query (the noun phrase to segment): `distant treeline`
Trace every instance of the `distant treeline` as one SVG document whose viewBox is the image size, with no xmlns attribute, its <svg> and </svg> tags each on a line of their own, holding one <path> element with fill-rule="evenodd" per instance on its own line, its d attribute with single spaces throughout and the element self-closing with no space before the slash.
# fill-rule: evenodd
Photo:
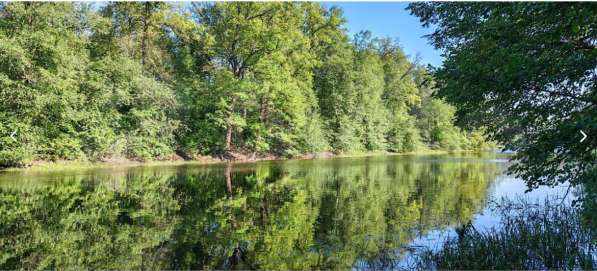
<svg viewBox="0 0 597 271">
<path fill-rule="evenodd" d="M 396 42 L 388 38 L 373 38 L 366 30 L 349 39 L 341 9 L 316 3 L 215 3 L 171 4 L 154 2 L 104 3 L 0 3 L 0 166 L 18 166 L 33 160 L 85 159 L 94 160 L 116 157 L 144 160 L 169 158 L 176 154 L 192 158 L 198 155 L 224 155 L 232 153 L 249 153 L 289 156 L 313 152 L 331 151 L 339 153 L 377 151 L 406 152 L 423 148 L 460 149 L 487 148 L 482 131 L 463 131 L 453 125 L 455 108 L 433 96 L 434 81 L 427 69 L 410 60 Z"/>
</svg>

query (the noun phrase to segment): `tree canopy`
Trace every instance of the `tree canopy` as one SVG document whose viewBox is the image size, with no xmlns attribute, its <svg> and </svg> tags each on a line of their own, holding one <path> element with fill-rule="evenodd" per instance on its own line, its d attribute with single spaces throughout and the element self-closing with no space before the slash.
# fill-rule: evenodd
<svg viewBox="0 0 597 271">
<path fill-rule="evenodd" d="M 453 123 L 455 108 L 443 100 L 428 95 L 436 89 L 428 71 L 405 54 L 398 43 L 389 38 L 377 38 L 366 30 L 351 38 L 347 34 L 341 9 L 313 3 L 197 3 L 186 5 L 152 2 L 108 2 L 100 5 L 84 3 L 0 3 L 0 10 L 0 155 L 0 166 L 22 166 L 36 160 L 100 160 L 123 158 L 139 160 L 170 159 L 177 155 L 189 158 L 205 155 L 233 158 L 235 154 L 290 157 L 302 154 L 329 151 L 338 153 L 383 151 L 406 152 L 425 148 L 468 149 L 488 147 L 472 142 L 481 135 L 455 127 Z M 16 141 L 9 136 L 16 131 Z"/>
<path fill-rule="evenodd" d="M 530 189 L 544 184 L 553 185 L 569 181 L 572 185 L 584 184 L 587 191 L 593 191 L 597 185 L 597 90 L 597 5 L 593 3 L 413 3 L 409 7 L 412 13 L 420 18 L 423 25 L 437 27 L 428 39 L 438 48 L 442 49 L 445 57 L 444 65 L 433 72 L 438 85 L 438 95 L 456 106 L 456 114 L 461 124 L 476 127 L 485 126 L 491 137 L 516 152 L 514 165 L 509 169 L 526 180 Z M 595 206 L 595 197 L 590 195 L 585 198 Z M 590 136 L 580 143 L 582 137 L 581 130 Z"/>
</svg>

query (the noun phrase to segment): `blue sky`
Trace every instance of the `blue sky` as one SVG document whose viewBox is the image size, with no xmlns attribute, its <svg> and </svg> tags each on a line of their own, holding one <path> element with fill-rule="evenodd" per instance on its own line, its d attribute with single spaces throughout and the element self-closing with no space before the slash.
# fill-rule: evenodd
<svg viewBox="0 0 597 271">
<path fill-rule="evenodd" d="M 405 52 L 413 58 L 418 53 L 423 63 L 439 66 L 442 62 L 441 52 L 433 48 L 423 36 L 432 32 L 432 29 L 422 27 L 417 17 L 413 16 L 406 9 L 408 2 L 329 2 L 324 4 L 329 6 L 334 5 L 340 6 L 343 10 L 344 14 L 348 21 L 347 26 L 351 36 L 362 30 L 368 30 L 372 32 L 373 36 L 379 37 L 383 37 L 387 36 L 398 40 Z"/>
</svg>

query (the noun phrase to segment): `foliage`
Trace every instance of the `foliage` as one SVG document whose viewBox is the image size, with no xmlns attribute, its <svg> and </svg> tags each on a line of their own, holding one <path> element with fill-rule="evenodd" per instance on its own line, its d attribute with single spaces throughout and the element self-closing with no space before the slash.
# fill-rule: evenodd
<svg viewBox="0 0 597 271">
<path fill-rule="evenodd" d="M 555 184 L 561 182 L 581 183 L 590 182 L 589 177 L 594 175 L 597 142 L 594 136 L 581 143 L 580 129 L 590 135 L 595 133 L 595 108 L 597 104 L 596 87 L 597 48 L 595 42 L 597 27 L 596 5 L 580 3 L 418 3 L 410 5 L 411 12 L 419 17 L 424 25 L 437 25 L 437 29 L 428 37 L 437 48 L 442 49 L 447 57 L 444 65 L 436 70 L 434 74 L 438 83 L 439 95 L 456 106 L 458 116 L 461 122 L 471 127 L 485 126 L 489 135 L 507 149 L 517 152 L 511 171 L 522 177 L 527 181 L 530 188 L 543 184 Z"/>
<path fill-rule="evenodd" d="M 139 160 L 168 159 L 176 153 L 188 159 L 202 154 L 233 158 L 235 153 L 258 155 L 293 156 L 308 153 L 331 151 L 342 153 L 387 151 L 406 152 L 428 147 L 447 149 L 467 149 L 484 143 L 467 144 L 469 135 L 453 126 L 452 106 L 427 95 L 434 87 L 417 83 L 419 74 L 426 71 L 408 58 L 397 43 L 387 38 L 374 38 L 367 30 L 352 38 L 348 37 L 342 12 L 338 7 L 327 8 L 317 3 L 196 3 L 189 5 L 142 2 L 111 2 L 98 7 L 88 3 L 0 3 L 0 132 L 0 167 L 24 166 L 36 160 L 100 160 L 120 157 Z M 16 131 L 17 141 L 9 136 Z M 477 136 L 476 142 L 485 138 Z M 426 122 L 434 125 L 419 125 Z"/>
<path fill-rule="evenodd" d="M 530 190 L 541 185 L 554 185 L 567 182 L 573 185 L 584 186 L 585 195 L 581 199 L 587 220 L 594 226 L 595 195 L 595 185 L 597 181 L 597 136 L 596 122 L 597 90 L 595 67 L 597 67 L 597 5 L 581 3 L 417 3 L 409 6 L 411 12 L 419 17 L 424 25 L 437 25 L 437 29 L 429 36 L 430 41 L 447 56 L 443 66 L 434 72 L 440 95 L 456 106 L 458 118 L 462 124 L 471 127 L 485 127 L 488 135 L 507 149 L 516 152 L 510 171 L 525 180 Z M 581 131 L 589 135 L 587 139 L 580 143 L 582 136 Z"/>
<path fill-rule="evenodd" d="M 76 18 L 82 11 L 72 4 L 7 3 L 1 8 L 2 23 L 0 27 L 2 50 L 0 77 L 2 86 L 0 112 L 3 117 L 2 130 L 7 135 L 17 130 L 17 142 L 7 136 L 0 141 L 2 145 L 1 158 L 4 166 L 18 165 L 29 159 L 53 160 L 60 159 L 101 159 L 107 156 L 121 155 L 136 159 L 158 158 L 172 153 L 173 132 L 178 123 L 171 117 L 175 107 L 174 94 L 170 88 L 146 75 L 140 64 L 126 57 L 117 55 L 91 59 L 87 47 L 90 43 L 84 23 Z"/>
</svg>

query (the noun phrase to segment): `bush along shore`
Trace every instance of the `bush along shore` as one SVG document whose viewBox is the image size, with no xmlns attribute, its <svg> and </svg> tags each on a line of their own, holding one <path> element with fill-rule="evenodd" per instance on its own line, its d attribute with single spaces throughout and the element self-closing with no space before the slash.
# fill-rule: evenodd
<svg viewBox="0 0 597 271">
<path fill-rule="evenodd" d="M 590 229 L 581 223 L 582 215 L 578 208 L 570 203 L 563 203 L 561 199 L 550 198 L 545 200 L 545 204 L 534 204 L 526 200 L 515 201 L 509 200 L 502 200 L 497 206 L 501 219 L 501 226 L 485 231 L 476 229 L 472 226 L 465 226 L 456 230 L 458 234 L 448 238 L 438 250 L 427 249 L 418 256 L 418 266 L 424 269 L 447 269 L 468 270 L 472 269 L 511 270 L 544 270 L 549 269 L 572 270 L 594 270 L 597 266 L 597 244 Z"/>
<path fill-rule="evenodd" d="M 422 149 L 465 150 L 488 148 L 483 129 L 462 130 L 454 125 L 456 108 L 434 95 L 436 88 L 434 79 L 426 67 L 412 60 L 392 38 L 372 36 L 367 30 L 349 38 L 341 8 L 314 3 L 195 3 L 183 6 L 170 3 L 149 2 L 69 3 L 38 3 L 0 2 L 0 150 L 0 167 L 21 167 L 44 161 L 107 161 L 120 159 L 139 161 L 213 158 L 223 160 L 242 160 L 297 157 L 312 153 L 414 152 Z"/>
</svg>

